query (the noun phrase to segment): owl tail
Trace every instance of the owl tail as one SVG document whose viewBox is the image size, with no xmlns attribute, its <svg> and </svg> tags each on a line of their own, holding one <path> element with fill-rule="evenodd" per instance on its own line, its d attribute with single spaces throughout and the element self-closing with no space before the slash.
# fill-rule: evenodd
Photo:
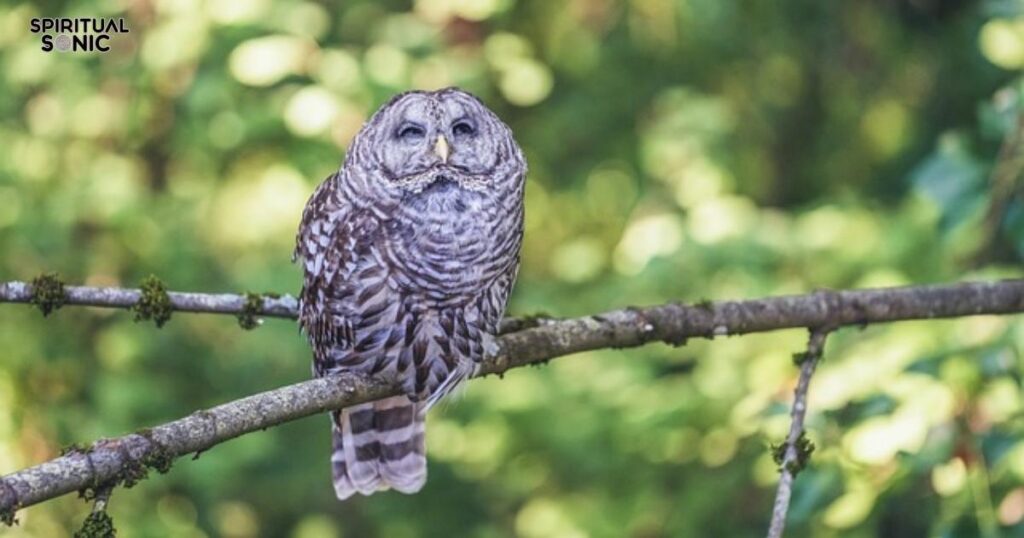
<svg viewBox="0 0 1024 538">
<path fill-rule="evenodd" d="M 357 493 L 368 496 L 376 491 L 392 488 L 403 493 L 414 493 L 420 490 L 426 481 L 427 466 L 425 454 L 425 411 L 422 404 L 416 404 L 404 395 L 353 406 L 334 413 L 333 448 L 332 460 L 334 486 L 338 499 L 343 500 Z"/>
</svg>

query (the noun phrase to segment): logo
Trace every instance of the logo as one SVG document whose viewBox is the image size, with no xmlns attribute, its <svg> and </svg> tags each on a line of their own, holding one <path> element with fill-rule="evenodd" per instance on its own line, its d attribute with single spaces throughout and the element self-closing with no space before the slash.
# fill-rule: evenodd
<svg viewBox="0 0 1024 538">
<path fill-rule="evenodd" d="M 106 52 L 110 50 L 111 34 L 129 33 L 124 18 L 101 18 L 79 17 L 77 18 L 33 18 L 30 22 L 30 31 L 35 34 L 43 34 L 41 40 L 41 50 L 45 52 L 56 50 L 60 52 Z"/>
</svg>

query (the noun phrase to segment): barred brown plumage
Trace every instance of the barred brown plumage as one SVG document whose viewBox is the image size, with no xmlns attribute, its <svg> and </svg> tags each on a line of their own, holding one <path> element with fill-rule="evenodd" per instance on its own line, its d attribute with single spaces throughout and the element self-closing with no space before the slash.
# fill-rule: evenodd
<svg viewBox="0 0 1024 538">
<path fill-rule="evenodd" d="M 339 499 L 389 488 L 410 494 L 422 488 L 426 478 L 424 423 L 427 409 L 475 371 L 497 329 L 516 276 L 523 230 L 523 196 L 526 162 L 508 127 L 477 98 L 462 90 L 451 88 L 430 92 L 416 91 L 400 94 L 381 107 L 356 135 L 340 170 L 321 183 L 305 206 L 296 241 L 295 257 L 303 260 L 305 276 L 298 317 L 313 349 L 313 371 L 316 376 L 345 371 L 394 376 L 406 394 L 333 412 L 333 462 L 334 488 Z"/>
</svg>

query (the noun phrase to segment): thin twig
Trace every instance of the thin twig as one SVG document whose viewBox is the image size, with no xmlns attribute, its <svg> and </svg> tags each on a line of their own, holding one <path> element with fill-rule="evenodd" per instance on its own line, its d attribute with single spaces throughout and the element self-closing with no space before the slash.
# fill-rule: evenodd
<svg viewBox="0 0 1024 538">
<path fill-rule="evenodd" d="M 246 304 L 248 297 L 244 294 L 182 292 L 168 291 L 168 296 L 172 310 L 182 312 L 238 315 L 249 313 L 256 316 L 293 319 L 297 318 L 298 302 L 292 295 L 265 294 L 260 295 L 261 305 L 257 311 L 247 312 Z M 77 286 L 64 286 L 65 296 L 63 306 L 84 306 L 129 309 L 136 305 L 142 296 L 141 289 L 135 288 Z M 33 287 L 31 283 L 19 281 L 0 282 L 0 303 L 32 303 Z M 502 321 L 499 333 L 502 334 L 536 326 L 547 318 L 508 318 Z"/>
<path fill-rule="evenodd" d="M 587 317 L 550 321 L 497 338 L 498 351 L 482 361 L 478 375 L 500 374 L 510 369 L 588 350 L 629 347 L 660 341 L 678 345 L 693 337 L 707 338 L 801 327 L 835 327 L 914 319 L 946 318 L 982 314 L 1024 313 L 1024 279 L 993 282 L 829 292 L 693 305 L 667 304 L 642 308 L 625 308 Z M 118 438 L 99 441 L 84 451 L 72 451 L 53 460 L 0 477 L 0 521 L 18 509 L 78 490 L 123 479 L 127 470 L 136 470 L 140 462 L 156 467 L 167 466 L 174 458 L 203 451 L 232 438 L 303 417 L 397 394 L 399 389 L 387 380 L 347 374 L 299 383 L 243 398 L 169 423 Z"/>
<path fill-rule="evenodd" d="M 111 484 L 96 489 L 95 494 L 92 512 L 95 513 L 105 511 L 113 490 L 113 485 Z"/>
<path fill-rule="evenodd" d="M 247 297 L 242 294 L 212 294 L 188 292 L 167 292 L 174 311 L 199 313 L 236 314 L 243 313 Z M 85 286 L 65 286 L 66 298 L 64 305 L 72 305 L 128 309 L 135 305 L 143 294 L 136 288 L 99 287 Z M 298 301 L 290 295 L 282 295 L 278 297 L 263 295 L 261 308 L 255 314 L 266 317 L 297 318 Z M 11 281 L 0 284 L 0 302 L 23 303 L 31 302 L 33 292 L 31 283 L 16 281 Z"/>
<path fill-rule="evenodd" d="M 781 475 L 773 508 L 772 518 L 768 533 L 768 538 L 782 538 L 792 491 L 792 484 L 795 477 L 806 464 L 814 446 L 805 438 L 804 423 L 807 406 L 807 396 L 810 380 L 820 359 L 829 330 L 817 328 L 811 330 L 806 352 L 800 355 L 800 373 L 798 382 L 794 392 L 794 400 L 791 412 L 792 421 L 786 440 L 778 449 L 782 454 L 779 463 Z"/>
<path fill-rule="evenodd" d="M 112 519 L 106 512 L 107 505 L 114 486 L 113 484 L 108 484 L 94 490 L 93 503 L 93 508 L 83 523 L 81 528 L 73 534 L 73 538 L 114 538 L 116 534 Z"/>
</svg>

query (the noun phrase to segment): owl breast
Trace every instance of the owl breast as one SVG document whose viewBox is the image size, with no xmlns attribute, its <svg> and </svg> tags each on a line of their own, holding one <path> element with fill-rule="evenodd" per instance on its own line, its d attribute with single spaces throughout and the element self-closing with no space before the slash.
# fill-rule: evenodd
<svg viewBox="0 0 1024 538">
<path fill-rule="evenodd" d="M 394 268 L 396 283 L 405 291 L 421 296 L 435 307 L 454 306 L 475 298 L 515 261 L 518 243 L 509 244 L 510 236 L 515 234 L 515 216 L 502 209 L 493 191 L 480 192 L 468 190 L 451 181 L 439 180 L 407 200 L 399 210 L 400 216 L 391 220 L 385 225 L 387 240 L 381 243 L 381 252 L 387 264 Z"/>
</svg>

